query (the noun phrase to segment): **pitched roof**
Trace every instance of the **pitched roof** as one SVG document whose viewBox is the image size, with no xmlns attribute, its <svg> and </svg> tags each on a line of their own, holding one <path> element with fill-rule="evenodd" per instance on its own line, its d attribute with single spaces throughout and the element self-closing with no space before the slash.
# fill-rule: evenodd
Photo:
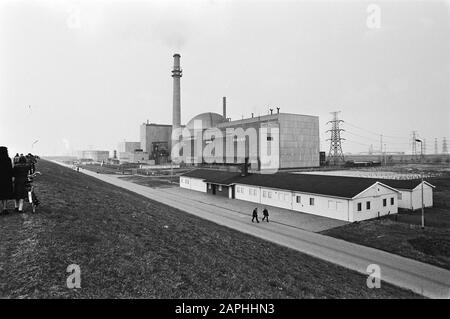
<svg viewBox="0 0 450 319">
<path fill-rule="evenodd" d="M 412 190 L 421 184 L 421 179 L 400 180 L 392 179 L 380 179 L 370 178 L 371 180 L 378 181 L 393 188 L 398 189 L 403 189 Z M 427 181 L 423 181 L 428 184 L 432 187 L 435 187 Z"/>
<path fill-rule="evenodd" d="M 183 176 L 202 179 L 207 182 L 218 184 L 227 185 L 233 184 L 234 179 L 241 175 L 239 172 L 232 172 L 214 169 L 196 169 L 183 174 L 181 175 Z"/>
<path fill-rule="evenodd" d="M 377 181 L 372 179 L 323 175 L 299 174 L 284 173 L 268 174 L 252 174 L 245 176 L 240 176 L 240 173 L 231 172 L 207 169 L 197 169 L 183 175 L 183 176 L 203 179 L 207 182 L 229 185 L 234 184 L 241 184 L 301 192 L 322 195 L 347 198 L 352 198 L 376 183 Z"/>
</svg>

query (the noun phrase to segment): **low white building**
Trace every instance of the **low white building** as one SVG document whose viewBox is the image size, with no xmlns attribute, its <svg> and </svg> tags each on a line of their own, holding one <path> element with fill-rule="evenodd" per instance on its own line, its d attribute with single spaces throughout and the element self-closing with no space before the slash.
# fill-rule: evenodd
<svg viewBox="0 0 450 319">
<path fill-rule="evenodd" d="M 253 202 L 259 204 L 277 207 L 351 222 L 369 219 L 390 214 L 396 214 L 398 210 L 400 192 L 394 188 L 383 183 L 369 179 L 319 175 L 303 175 L 282 173 L 265 175 L 255 174 L 243 176 L 239 173 L 202 169 L 198 169 L 187 173 L 180 177 L 180 187 L 226 197 Z"/>
<path fill-rule="evenodd" d="M 426 181 L 421 182 L 423 181 L 416 179 L 412 180 L 379 180 L 383 183 L 392 187 L 396 189 L 400 192 L 398 198 L 399 204 L 399 208 L 403 209 L 412 210 L 416 210 L 421 209 L 422 205 L 422 184 L 423 186 L 423 199 L 424 207 L 433 207 L 433 191 L 435 186 Z"/>
</svg>

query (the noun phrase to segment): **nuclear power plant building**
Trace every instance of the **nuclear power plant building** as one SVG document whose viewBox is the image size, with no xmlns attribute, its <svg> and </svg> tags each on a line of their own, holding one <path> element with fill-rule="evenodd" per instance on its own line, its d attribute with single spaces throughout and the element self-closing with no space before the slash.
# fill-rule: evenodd
<svg viewBox="0 0 450 319">
<path fill-rule="evenodd" d="M 149 159 L 156 164 L 164 164 L 171 161 L 171 154 L 172 146 L 178 143 L 182 149 L 178 154 L 176 161 L 183 164 L 200 166 L 204 164 L 229 164 L 234 165 L 248 162 L 252 170 L 258 170 L 262 168 L 261 155 L 269 149 L 272 156 L 276 155 L 276 161 L 277 169 L 316 167 L 320 166 L 319 159 L 319 120 L 318 116 L 282 113 L 278 107 L 275 114 L 271 109 L 270 114 L 259 116 L 253 116 L 233 121 L 227 117 L 227 107 L 226 98 L 223 96 L 223 110 L 222 114 L 211 112 L 201 113 L 190 120 L 185 126 L 181 124 L 181 84 L 182 70 L 180 64 L 180 55 L 175 53 L 172 73 L 173 83 L 173 102 L 172 125 L 157 124 L 148 122 L 141 125 L 140 130 L 140 138 L 141 148 L 144 152 L 149 154 Z M 200 133 L 213 130 L 220 131 L 223 139 L 221 149 L 217 149 L 213 152 L 222 151 L 222 156 L 211 158 L 206 157 L 195 145 L 201 144 L 203 150 L 216 136 L 209 140 L 203 138 L 195 127 L 200 123 Z M 172 140 L 172 133 L 177 127 L 191 132 L 190 137 L 181 136 L 177 139 Z M 229 152 L 230 148 L 227 149 L 227 136 L 233 139 L 233 152 Z M 239 153 L 236 148 L 238 143 L 245 143 L 245 153 Z M 231 132 L 244 132 L 243 136 L 230 136 Z M 252 139 L 247 133 L 256 131 L 256 138 Z M 277 153 L 270 149 L 271 145 L 277 145 Z M 202 139 L 199 144 L 198 138 Z"/>
</svg>

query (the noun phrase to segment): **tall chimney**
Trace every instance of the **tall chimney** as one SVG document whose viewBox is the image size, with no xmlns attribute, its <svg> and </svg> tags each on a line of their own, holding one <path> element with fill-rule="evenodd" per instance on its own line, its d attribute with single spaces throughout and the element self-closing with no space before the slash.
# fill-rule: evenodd
<svg viewBox="0 0 450 319">
<path fill-rule="evenodd" d="M 177 53 L 173 55 L 174 60 L 174 64 L 172 72 L 173 82 L 173 119 L 172 126 L 173 124 L 173 129 L 181 127 L 181 106 L 180 83 L 180 79 L 182 76 L 182 71 L 180 65 L 180 54 Z"/>
<path fill-rule="evenodd" d="M 226 120 L 227 119 L 226 114 L 226 97 L 223 97 L 223 118 Z"/>
</svg>

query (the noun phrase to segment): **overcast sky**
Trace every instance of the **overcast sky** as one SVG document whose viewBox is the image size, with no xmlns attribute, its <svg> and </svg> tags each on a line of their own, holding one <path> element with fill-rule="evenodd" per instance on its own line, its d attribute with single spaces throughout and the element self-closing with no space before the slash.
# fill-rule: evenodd
<svg viewBox="0 0 450 319">
<path fill-rule="evenodd" d="M 221 113 L 221 96 L 228 96 L 228 116 L 234 119 L 267 113 L 269 107 L 280 107 L 282 112 L 316 115 L 320 117 L 321 149 L 328 151 L 326 130 L 331 111 L 339 110 L 344 121 L 344 152 L 367 151 L 371 143 L 379 150 L 379 134 L 384 134 L 387 151 L 410 151 L 409 141 L 412 130 L 417 130 L 420 136 L 427 139 L 427 153 L 434 153 L 434 138 L 438 138 L 440 151 L 443 137 L 450 138 L 450 30 L 449 3 L 444 1 L 344 1 L 92 1 L 0 1 L 0 144 L 10 147 L 10 154 L 34 152 L 43 155 L 61 154 L 80 149 L 115 149 L 118 141 L 139 141 L 139 125 L 145 121 L 172 124 L 172 54 L 179 53 L 184 74 L 181 80 L 181 119 L 184 124 L 196 114 L 209 111 Z M 374 11 L 368 7 L 372 2 L 380 8 L 380 20 L 375 20 Z"/>
</svg>

